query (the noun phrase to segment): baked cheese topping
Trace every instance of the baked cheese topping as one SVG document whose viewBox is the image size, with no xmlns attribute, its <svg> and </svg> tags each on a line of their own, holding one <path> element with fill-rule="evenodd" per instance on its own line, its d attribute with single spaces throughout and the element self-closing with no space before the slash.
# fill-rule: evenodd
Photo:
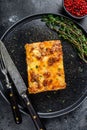
<svg viewBox="0 0 87 130">
<path fill-rule="evenodd" d="M 63 62 L 63 54 L 62 50 L 61 41 L 59 40 L 52 40 L 50 41 L 38 42 L 30 44 L 28 43 L 25 45 L 26 53 L 27 70 L 28 74 L 28 78 L 29 88 L 28 86 L 29 93 L 37 93 L 46 91 L 50 91 L 62 89 L 66 88 L 65 78 Z"/>
</svg>

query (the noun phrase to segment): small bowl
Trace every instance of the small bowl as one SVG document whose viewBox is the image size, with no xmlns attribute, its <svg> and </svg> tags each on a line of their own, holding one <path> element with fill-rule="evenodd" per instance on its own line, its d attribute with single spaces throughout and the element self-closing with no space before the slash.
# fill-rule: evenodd
<svg viewBox="0 0 87 130">
<path fill-rule="evenodd" d="M 71 17 L 75 19 L 82 19 L 86 17 L 87 15 L 80 16 L 76 16 L 70 13 L 66 8 L 64 4 L 64 0 L 63 1 L 63 7 L 66 13 Z"/>
</svg>

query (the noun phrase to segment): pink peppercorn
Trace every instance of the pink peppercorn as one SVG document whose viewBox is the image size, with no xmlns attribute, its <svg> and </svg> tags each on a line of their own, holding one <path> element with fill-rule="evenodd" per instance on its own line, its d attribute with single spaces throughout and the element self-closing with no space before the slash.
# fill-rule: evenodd
<svg viewBox="0 0 87 130">
<path fill-rule="evenodd" d="M 67 11 L 71 13 L 72 15 L 80 17 L 81 16 L 87 15 L 87 0 L 64 0 L 64 5 Z"/>
</svg>

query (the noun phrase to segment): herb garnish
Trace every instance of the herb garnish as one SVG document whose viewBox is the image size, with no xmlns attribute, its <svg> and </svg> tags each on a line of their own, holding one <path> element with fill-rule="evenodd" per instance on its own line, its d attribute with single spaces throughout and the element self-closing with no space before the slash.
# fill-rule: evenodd
<svg viewBox="0 0 87 130">
<path fill-rule="evenodd" d="M 66 18 L 58 16 L 51 15 L 47 15 L 43 17 L 42 20 L 42 21 L 46 22 L 46 25 L 51 29 L 55 31 L 60 35 L 58 36 L 64 38 L 64 39 L 69 41 L 69 42 L 73 44 L 76 49 L 80 58 L 85 62 L 87 63 L 87 37 L 83 34 L 82 30 L 77 27 L 74 23 L 75 22 L 73 22 Z"/>
<path fill-rule="evenodd" d="M 36 65 L 36 69 L 37 68 L 40 66 Z"/>
</svg>

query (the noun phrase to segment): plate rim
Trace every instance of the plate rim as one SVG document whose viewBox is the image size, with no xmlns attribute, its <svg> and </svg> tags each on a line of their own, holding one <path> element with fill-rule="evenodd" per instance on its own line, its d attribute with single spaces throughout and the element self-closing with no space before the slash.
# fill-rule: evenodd
<svg viewBox="0 0 87 130">
<path fill-rule="evenodd" d="M 62 115 L 64 115 L 70 112 L 75 110 L 75 109 L 81 105 L 79 104 L 83 104 L 82 103 L 87 96 L 87 89 L 83 94 L 76 102 L 69 106 L 64 109 L 58 111 L 52 112 L 48 112 L 44 113 L 40 112 L 37 112 L 40 117 L 43 118 L 49 118 L 58 117 Z M 19 24 L 25 21 L 25 20 L 34 18 L 34 19 L 38 17 L 39 18 L 45 15 L 50 15 L 61 16 L 73 21 L 73 22 L 81 28 L 84 32 L 85 33 L 87 34 L 86 30 L 82 27 L 82 25 L 78 23 L 74 20 L 70 18 L 69 17 L 59 13 L 39 13 L 41 14 L 37 14 L 29 15 L 21 19 L 14 24 L 6 30 L 4 34 L 3 34 L 1 38 L 2 42 L 3 40 L 8 33 Z M 26 112 L 25 109 L 24 112 Z"/>
</svg>

